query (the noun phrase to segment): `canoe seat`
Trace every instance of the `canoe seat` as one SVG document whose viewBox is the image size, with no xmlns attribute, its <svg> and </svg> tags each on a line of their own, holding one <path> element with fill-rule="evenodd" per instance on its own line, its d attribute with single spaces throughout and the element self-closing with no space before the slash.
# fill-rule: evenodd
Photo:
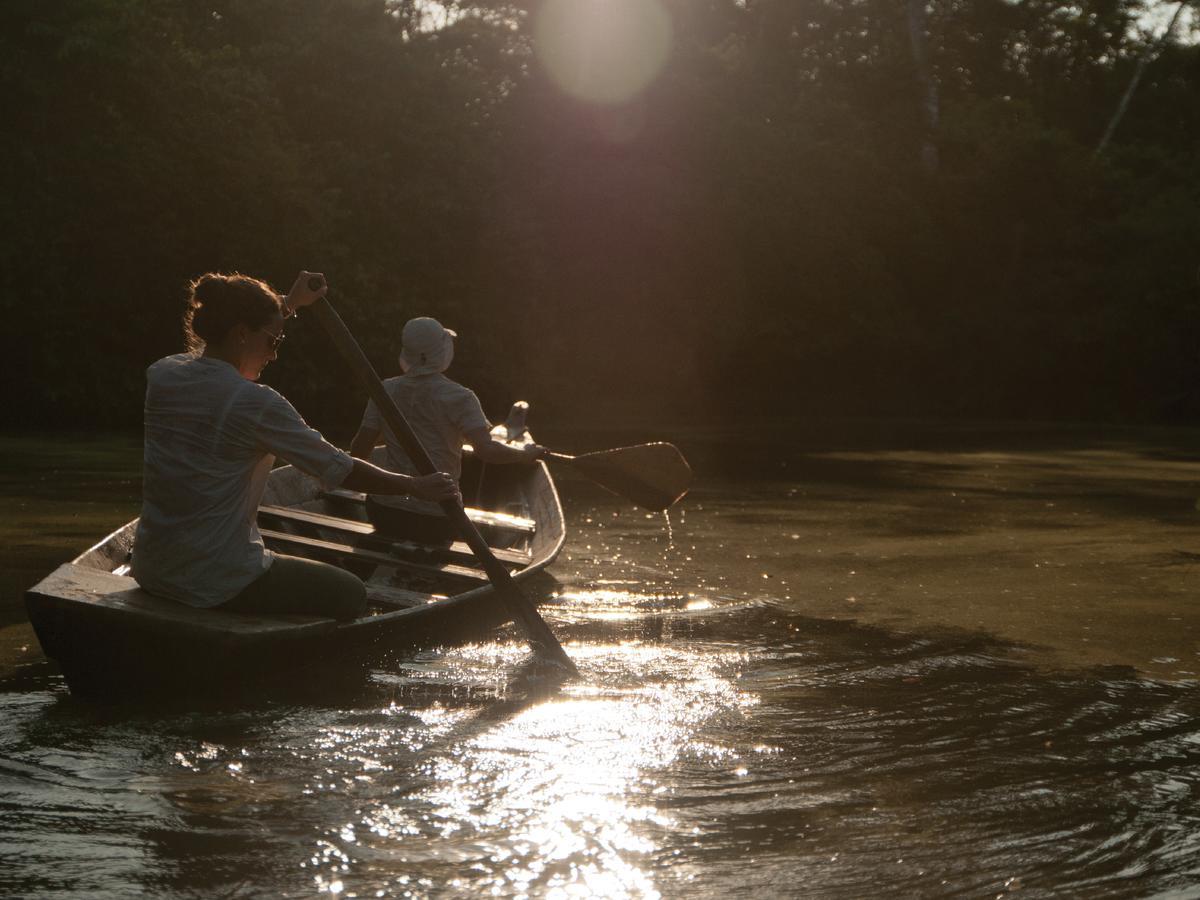
<svg viewBox="0 0 1200 900">
<path fill-rule="evenodd" d="M 278 523 L 286 522 L 323 529 L 347 536 L 353 542 L 366 548 L 399 555 L 454 563 L 475 564 L 477 560 L 470 548 L 463 542 L 456 542 L 447 547 L 426 545 L 409 540 L 394 540 L 378 534 L 371 523 L 287 507 L 264 505 L 259 508 L 259 519 Z M 502 562 L 512 567 L 524 567 L 532 561 L 532 554 L 526 551 L 492 548 L 493 555 Z"/>
<path fill-rule="evenodd" d="M 468 582 L 485 583 L 490 580 L 483 570 L 449 563 L 419 562 L 383 552 L 356 547 L 352 545 L 260 528 L 260 534 L 267 545 L 281 552 L 339 562 L 347 560 L 355 560 L 381 566 L 389 566 L 415 574 L 428 576 L 437 580 L 451 579 Z"/>
<path fill-rule="evenodd" d="M 536 532 L 536 522 L 532 519 L 500 512 L 467 507 L 466 512 L 469 519 L 478 527 L 531 535 Z M 340 489 L 321 492 L 320 496 L 324 499 L 360 505 L 365 503 L 366 494 Z"/>
</svg>

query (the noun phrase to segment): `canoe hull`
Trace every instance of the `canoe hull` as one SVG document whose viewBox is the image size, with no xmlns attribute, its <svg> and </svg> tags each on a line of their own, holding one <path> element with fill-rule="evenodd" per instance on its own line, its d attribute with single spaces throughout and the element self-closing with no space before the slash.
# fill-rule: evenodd
<svg viewBox="0 0 1200 900">
<path fill-rule="evenodd" d="M 490 585 L 471 592 L 416 608 L 392 612 L 345 624 L 302 617 L 271 617 L 278 622 L 293 621 L 296 627 L 269 634 L 245 633 L 224 629 L 167 628 L 144 620 L 133 620 L 120 610 L 94 603 L 83 604 L 60 594 L 32 590 L 26 595 L 30 619 L 46 655 L 57 662 L 73 695 L 95 699 L 237 691 L 241 685 L 262 685 L 267 678 L 275 685 L 334 677 L 353 680 L 373 668 L 385 666 L 423 649 L 474 642 L 512 621 L 511 615 Z M 543 572 L 520 577 L 532 602 L 550 595 L 554 580 Z"/>
</svg>

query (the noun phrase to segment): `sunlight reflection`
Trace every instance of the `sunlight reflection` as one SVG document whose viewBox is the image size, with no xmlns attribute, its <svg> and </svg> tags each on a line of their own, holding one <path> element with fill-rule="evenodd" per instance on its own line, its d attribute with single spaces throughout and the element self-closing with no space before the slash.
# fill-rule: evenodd
<svg viewBox="0 0 1200 900">
<path fill-rule="evenodd" d="M 618 104 L 629 100 L 643 90 L 660 72 L 668 56 L 672 39 L 670 18 L 657 0 L 547 0 L 538 12 L 535 24 L 535 42 L 538 57 L 556 83 L 566 92 L 580 99 L 599 104 Z"/>
<path fill-rule="evenodd" d="M 394 765 L 396 783 L 387 791 L 380 782 L 356 804 L 356 820 L 329 826 L 310 863 L 318 868 L 317 889 L 331 893 L 380 886 L 370 870 L 419 867 L 441 873 L 440 884 L 456 895 L 658 897 L 654 864 L 663 837 L 677 829 L 660 774 L 682 757 L 702 761 L 720 758 L 744 765 L 736 752 L 698 739 L 705 721 L 757 702 L 736 688 L 733 674 L 743 660 L 741 653 L 697 653 L 654 644 L 630 641 L 572 648 L 589 680 L 567 685 L 550 699 L 489 702 L 458 708 L 436 702 L 393 726 L 388 719 L 372 728 L 343 727 L 327 731 L 322 744 L 352 770 L 375 772 Z M 482 657 L 515 652 L 492 645 L 444 660 L 446 672 L 426 672 L 434 681 L 468 672 L 485 675 Z M 394 761 L 401 747 L 414 751 L 402 766 Z"/>
<path fill-rule="evenodd" d="M 600 588 L 592 589 L 563 591 L 557 598 L 561 604 L 558 612 L 569 613 L 574 617 L 584 617 L 589 620 L 618 621 L 630 621 L 675 612 L 703 611 L 713 607 L 710 601 L 696 598 L 690 594 L 668 593 L 649 593 Z"/>
</svg>

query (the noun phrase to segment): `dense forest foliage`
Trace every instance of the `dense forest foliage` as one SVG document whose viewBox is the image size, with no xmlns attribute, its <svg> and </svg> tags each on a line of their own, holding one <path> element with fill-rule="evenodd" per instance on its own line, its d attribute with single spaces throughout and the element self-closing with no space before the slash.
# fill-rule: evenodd
<svg viewBox="0 0 1200 900">
<path fill-rule="evenodd" d="M 596 415 L 679 421 L 745 414 L 834 414 L 1200 422 L 1200 56 L 1187 10 L 1169 36 L 1140 18 L 1153 3 L 1122 0 L 540 0 L 5 0 L 0 6 L 0 65 L 6 126 L 0 133 L 4 201 L 0 219 L 8 423 L 64 425 L 137 424 L 145 364 L 181 347 L 179 320 L 185 282 L 205 270 L 245 270 L 285 289 L 301 266 L 327 272 L 334 302 L 384 375 L 395 373 L 400 327 L 410 315 L 433 314 L 461 334 L 453 375 L 477 389 L 494 417 L 519 395 L 564 425 Z M 363 402 L 312 318 L 299 317 L 267 375 L 314 424 L 345 434 Z M 1119 122 L 1113 119 L 1136 73 L 1140 79 Z"/>
</svg>

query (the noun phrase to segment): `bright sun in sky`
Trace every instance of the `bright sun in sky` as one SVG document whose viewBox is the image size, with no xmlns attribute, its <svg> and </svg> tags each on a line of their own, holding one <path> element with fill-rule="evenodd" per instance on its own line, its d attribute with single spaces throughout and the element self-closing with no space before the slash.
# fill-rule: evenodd
<svg viewBox="0 0 1200 900">
<path fill-rule="evenodd" d="M 580 99 L 601 104 L 617 104 L 629 100 L 649 85 L 665 64 L 672 42 L 671 21 L 658 0 L 548 0 L 537 13 L 534 32 L 537 57 L 557 84 L 566 92 Z"/>
<path fill-rule="evenodd" d="M 533 29 L 536 56 L 553 80 L 567 93 L 579 99 L 603 105 L 620 104 L 633 98 L 651 83 L 665 65 L 672 46 L 671 18 L 658 0 L 547 0 L 535 13 Z M 460 14 L 452 4 L 426 0 L 420 4 L 423 28 L 432 31 L 447 27 L 457 20 Z"/>
</svg>

